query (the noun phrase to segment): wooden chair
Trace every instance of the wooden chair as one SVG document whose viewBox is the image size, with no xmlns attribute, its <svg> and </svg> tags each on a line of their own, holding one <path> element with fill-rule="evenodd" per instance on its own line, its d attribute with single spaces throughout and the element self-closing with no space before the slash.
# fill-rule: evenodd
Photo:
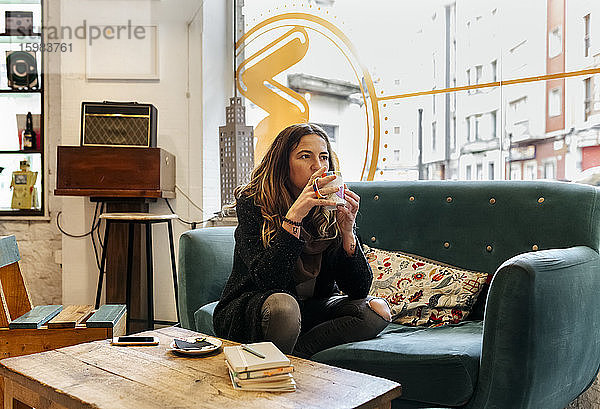
<svg viewBox="0 0 600 409">
<path fill-rule="evenodd" d="M 126 310 L 125 305 L 103 305 L 95 311 L 94 306 L 78 305 L 69 306 L 55 305 L 33 306 L 19 267 L 20 256 L 15 236 L 0 236 L 0 341 L 0 359 L 41 352 L 91 341 L 107 339 L 125 334 Z M 3 407 L 3 378 L 0 377 L 0 408 Z"/>
</svg>

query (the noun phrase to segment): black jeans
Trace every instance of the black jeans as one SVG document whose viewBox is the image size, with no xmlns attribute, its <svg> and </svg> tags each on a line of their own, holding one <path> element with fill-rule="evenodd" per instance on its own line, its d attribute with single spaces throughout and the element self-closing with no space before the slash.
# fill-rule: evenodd
<svg viewBox="0 0 600 409">
<path fill-rule="evenodd" d="M 322 299 L 308 299 L 299 303 L 291 296 L 284 293 L 275 293 L 268 297 L 262 307 L 262 327 L 265 340 L 271 341 L 285 353 L 292 353 L 298 357 L 308 358 L 320 351 L 341 344 L 374 338 L 387 326 L 388 322 L 370 308 L 369 302 L 373 297 L 350 300 L 348 296 L 340 295 Z"/>
</svg>

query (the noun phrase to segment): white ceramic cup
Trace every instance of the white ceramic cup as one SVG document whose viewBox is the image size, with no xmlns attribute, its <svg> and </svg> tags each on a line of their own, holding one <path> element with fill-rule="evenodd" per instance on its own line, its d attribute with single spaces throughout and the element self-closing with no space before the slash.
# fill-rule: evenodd
<svg viewBox="0 0 600 409">
<path fill-rule="evenodd" d="M 321 188 L 322 189 L 326 187 L 337 187 L 338 189 L 337 191 L 327 196 L 327 200 L 332 200 L 336 202 L 336 206 L 325 206 L 326 209 L 333 210 L 337 209 L 337 205 L 345 205 L 346 203 L 344 196 L 344 184 L 341 172 L 337 171 L 330 171 L 326 172 L 326 176 L 335 175 L 336 177 L 335 179 L 326 185 Z"/>
</svg>

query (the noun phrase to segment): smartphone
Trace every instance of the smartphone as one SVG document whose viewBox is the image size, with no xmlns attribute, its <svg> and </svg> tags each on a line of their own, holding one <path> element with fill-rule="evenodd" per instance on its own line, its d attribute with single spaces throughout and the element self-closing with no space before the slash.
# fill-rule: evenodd
<svg viewBox="0 0 600 409">
<path fill-rule="evenodd" d="M 112 345 L 129 346 L 127 345 L 133 346 L 159 345 L 159 338 L 151 336 L 120 336 L 118 337 L 114 337 L 111 343 Z"/>
<path fill-rule="evenodd" d="M 187 342 L 187 341 L 175 338 L 174 341 L 175 345 L 177 349 L 194 351 L 195 350 L 201 350 L 205 348 L 206 347 L 215 347 L 215 345 L 211 343 L 204 340 L 201 340 L 194 343 Z"/>
</svg>

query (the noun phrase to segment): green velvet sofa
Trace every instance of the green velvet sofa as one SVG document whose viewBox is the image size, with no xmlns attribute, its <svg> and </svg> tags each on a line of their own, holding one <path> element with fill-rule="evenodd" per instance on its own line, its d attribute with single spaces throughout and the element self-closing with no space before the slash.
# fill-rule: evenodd
<svg viewBox="0 0 600 409">
<path fill-rule="evenodd" d="M 404 251 L 465 268 L 495 274 L 489 288 L 481 295 L 468 320 L 460 324 L 436 328 L 413 328 L 391 323 L 376 339 L 337 346 L 314 355 L 313 360 L 391 379 L 403 384 L 403 397 L 393 402 L 393 408 L 422 408 L 447 407 L 515 409 L 520 408 L 563 409 L 593 382 L 600 365 L 600 262 L 599 251 L 600 215 L 599 190 L 590 186 L 556 182 L 520 182 L 415 181 L 411 182 L 356 182 L 348 185 L 361 196 L 361 209 L 357 219 L 357 231 L 361 241 L 373 247 Z M 188 231 L 181 236 L 179 252 L 179 310 L 183 327 L 212 334 L 212 312 L 231 270 L 234 244 L 233 226 Z"/>
</svg>

